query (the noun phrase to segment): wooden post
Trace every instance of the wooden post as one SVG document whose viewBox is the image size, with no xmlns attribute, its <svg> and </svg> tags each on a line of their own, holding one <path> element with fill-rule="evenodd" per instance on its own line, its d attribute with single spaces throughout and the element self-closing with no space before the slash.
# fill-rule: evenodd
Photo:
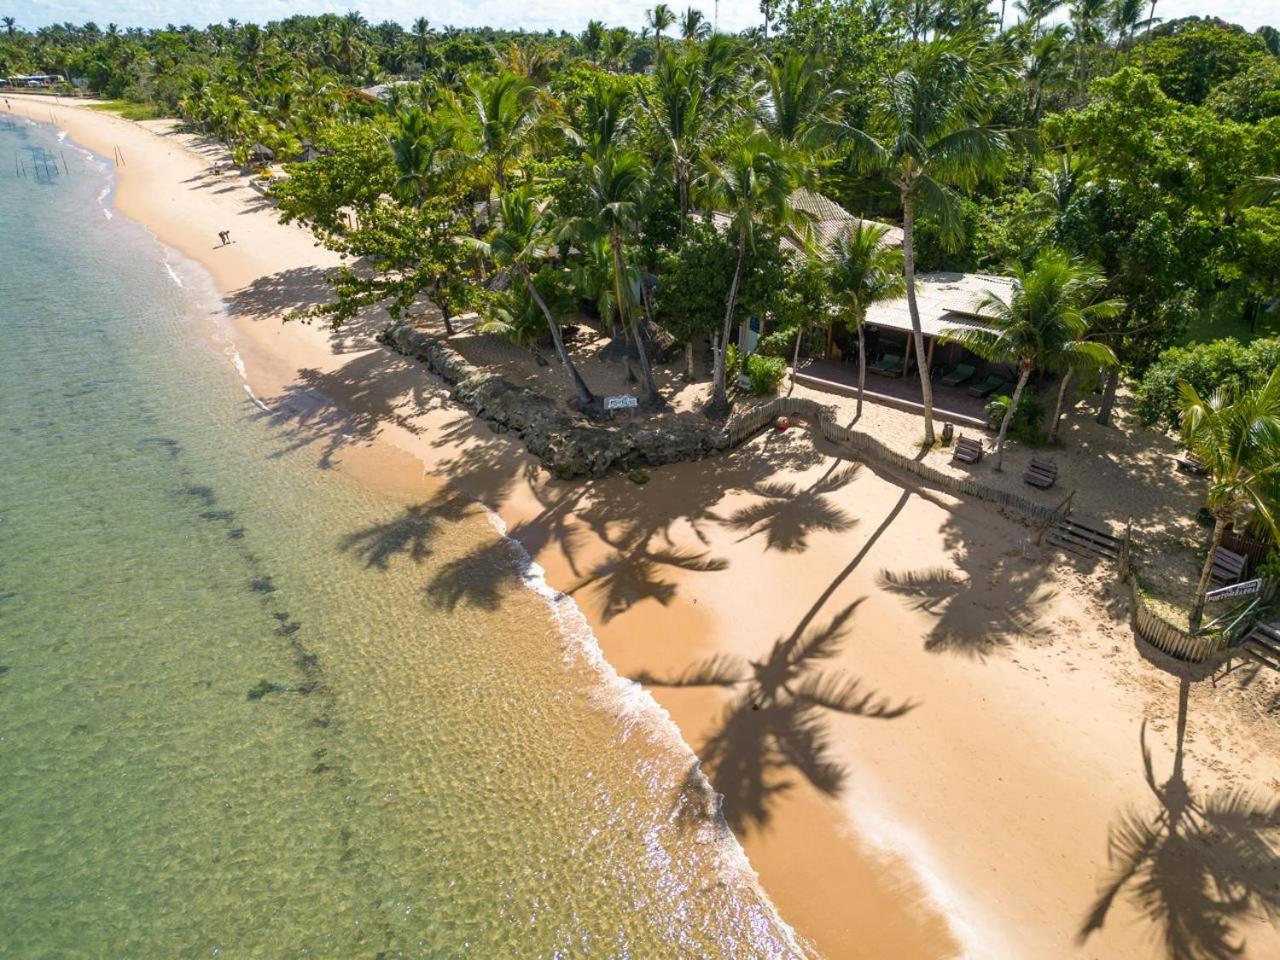
<svg viewBox="0 0 1280 960">
<path fill-rule="evenodd" d="M 1128 518 L 1121 549 L 1120 574 L 1121 583 L 1127 582 L 1130 576 L 1130 560 L 1132 528 L 1132 517 L 1131 514 Z"/>
</svg>

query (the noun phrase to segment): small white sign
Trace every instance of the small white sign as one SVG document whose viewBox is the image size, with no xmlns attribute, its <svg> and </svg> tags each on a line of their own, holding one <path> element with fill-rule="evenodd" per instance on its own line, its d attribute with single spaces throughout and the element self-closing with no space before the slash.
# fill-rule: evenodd
<svg viewBox="0 0 1280 960">
<path fill-rule="evenodd" d="M 604 410 L 609 411 L 638 407 L 638 400 L 634 396 L 628 395 L 616 395 L 604 397 Z"/>
<path fill-rule="evenodd" d="M 1256 595 L 1261 591 L 1262 579 L 1253 579 L 1206 592 L 1205 601 L 1211 601 Z"/>
</svg>

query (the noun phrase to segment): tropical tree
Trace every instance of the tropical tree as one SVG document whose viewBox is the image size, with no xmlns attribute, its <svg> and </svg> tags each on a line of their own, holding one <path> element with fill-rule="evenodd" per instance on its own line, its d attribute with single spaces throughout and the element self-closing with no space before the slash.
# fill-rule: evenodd
<svg viewBox="0 0 1280 960">
<path fill-rule="evenodd" d="M 1245 511 L 1274 538 L 1280 540 L 1277 510 L 1280 505 L 1280 366 L 1265 379 L 1239 392 L 1221 388 L 1206 398 L 1186 381 L 1179 382 L 1182 442 L 1202 463 L 1210 478 L 1205 502 L 1215 521 L 1209 549 L 1194 596 L 1189 620 L 1192 632 L 1200 629 L 1216 551 L 1221 544 L 1226 526 Z"/>
<path fill-rule="evenodd" d="M 528 293 L 544 316 L 557 356 L 563 367 L 579 406 L 586 411 L 594 406 L 595 399 L 566 351 L 560 326 L 534 282 L 531 265 L 542 259 L 554 243 L 555 231 L 553 218 L 546 202 L 538 200 L 527 186 L 512 189 L 500 196 L 497 213 L 497 225 L 488 240 L 469 240 L 471 244 L 500 268 L 511 272 L 524 284 Z"/>
<path fill-rule="evenodd" d="M 1017 266 L 1012 269 L 1013 292 L 1008 300 L 990 291 L 976 305 L 977 312 L 987 319 L 987 325 L 945 329 L 943 340 L 959 343 L 990 361 L 1016 364 L 1019 375 L 1015 388 L 1002 420 L 997 438 L 995 470 L 1002 470 L 1005 437 L 1031 374 L 1037 366 L 1065 370 L 1094 369 L 1118 363 L 1109 346 L 1083 338 L 1095 320 L 1117 315 L 1124 305 L 1115 299 L 1095 300 L 1106 281 L 1101 274 L 1057 249 L 1047 248 L 1038 254 L 1030 267 Z"/>
<path fill-rule="evenodd" d="M 1072 0 L 1070 14 L 1073 37 L 1076 49 L 1076 77 L 1079 102 L 1084 103 L 1087 78 L 1087 50 L 1101 42 L 1104 38 L 1103 27 L 1108 16 L 1109 0 Z"/>
<path fill-rule="evenodd" d="M 640 154 L 632 150 L 609 148 L 597 159 L 590 162 L 585 169 L 585 181 L 592 214 L 571 224 L 570 233 L 581 237 L 602 236 L 608 238 L 613 285 L 613 306 L 629 333 L 640 364 L 648 404 L 661 405 L 662 399 L 654 380 L 645 344 L 645 333 L 632 290 L 638 278 L 627 262 L 625 239 L 637 229 L 640 218 L 640 205 L 649 190 L 650 170 Z"/>
<path fill-rule="evenodd" d="M 728 410 L 725 361 L 744 262 L 749 248 L 755 245 L 757 229 L 762 225 L 775 228 L 793 227 L 798 221 L 792 203 L 792 194 L 797 181 L 797 166 L 784 148 L 764 131 L 756 129 L 731 148 L 723 161 L 712 165 L 700 179 L 699 188 L 709 207 L 729 214 L 729 231 L 736 237 L 737 259 L 726 303 L 722 332 L 715 346 L 712 399 L 706 411 L 712 416 L 723 416 Z"/>
<path fill-rule="evenodd" d="M 659 3 L 646 13 L 646 23 L 653 31 L 655 42 L 655 56 L 660 57 L 662 53 L 662 34 L 676 23 L 676 15 L 666 3 Z"/>
<path fill-rule="evenodd" d="M 969 35 L 933 39 L 909 50 L 901 67 L 876 92 L 869 124 L 864 128 L 845 128 L 855 163 L 868 170 L 885 173 L 899 190 L 903 211 L 903 249 L 907 299 L 921 384 L 926 446 L 934 444 L 933 400 L 915 287 L 914 229 L 917 211 L 936 218 L 943 239 L 955 243 L 961 232 L 957 200 L 950 186 L 971 187 L 1000 168 L 1009 146 L 1006 133 L 986 123 L 998 76 L 988 60 L 987 51 Z"/>
<path fill-rule="evenodd" d="M 833 305 L 848 329 L 857 336 L 859 366 L 856 417 L 861 417 L 866 377 L 865 321 L 868 308 L 875 303 L 901 296 L 906 286 L 902 273 L 902 251 L 884 244 L 888 226 L 859 221 L 855 228 L 840 240 L 828 267 L 828 282 Z"/>
<path fill-rule="evenodd" d="M 0 17 L 0 22 L 4 27 L 8 36 L 12 38 L 16 31 L 16 18 L 9 16 Z"/>
<path fill-rule="evenodd" d="M 692 42 L 706 38 L 711 32 L 711 26 L 706 20 L 702 11 L 688 6 L 679 19 L 681 35 L 685 41 Z"/>
<path fill-rule="evenodd" d="M 414 38 L 420 68 L 426 69 L 426 57 L 427 41 L 430 35 L 430 21 L 425 17 L 418 17 L 412 23 L 412 34 Z"/>
<path fill-rule="evenodd" d="M 777 62 L 769 62 L 764 69 L 763 95 L 759 105 L 760 124 L 780 142 L 814 152 L 827 144 L 835 132 L 835 117 L 838 110 L 840 92 L 832 86 L 827 72 L 819 61 L 801 51 L 790 51 Z"/>
<path fill-rule="evenodd" d="M 511 167 L 524 153 L 537 120 L 536 89 L 527 81 L 508 71 L 503 71 L 491 78 L 476 77 L 471 81 L 470 90 L 474 113 L 473 118 L 477 125 L 479 146 L 489 164 L 489 182 L 503 193 L 507 188 L 507 177 Z"/>
<path fill-rule="evenodd" d="M 653 84 L 642 92 L 641 101 L 651 121 L 650 127 L 658 155 L 670 168 L 675 187 L 680 216 L 680 230 L 684 232 L 690 211 L 690 188 L 696 171 L 719 119 L 726 110 L 725 101 L 716 99 L 706 88 L 698 59 L 695 54 L 673 55 L 669 49 L 658 61 Z"/>
</svg>

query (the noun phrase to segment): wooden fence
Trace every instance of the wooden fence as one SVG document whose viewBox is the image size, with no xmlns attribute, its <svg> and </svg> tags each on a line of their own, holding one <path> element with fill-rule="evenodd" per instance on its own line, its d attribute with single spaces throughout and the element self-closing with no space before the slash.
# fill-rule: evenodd
<svg viewBox="0 0 1280 960">
<path fill-rule="evenodd" d="M 826 440 L 847 447 L 860 457 L 916 476 L 929 485 L 957 495 L 976 498 L 1023 515 L 1036 524 L 1050 524 L 1064 516 L 1055 507 L 1037 503 L 1019 495 L 987 485 L 971 478 L 953 476 L 920 461 L 906 456 L 865 433 L 836 423 L 830 408 L 809 398 L 797 397 L 777 397 L 747 412 L 729 424 L 728 429 L 731 446 L 740 444 L 780 416 L 801 417 L 811 422 Z"/>
<path fill-rule="evenodd" d="M 748 411 L 730 422 L 727 429 L 732 447 L 741 444 L 781 416 L 800 417 L 810 421 L 819 433 L 830 442 L 843 445 L 860 457 L 912 474 L 929 485 L 957 495 L 973 497 L 1025 516 L 1036 525 L 1049 525 L 1064 517 L 1058 508 L 1036 503 L 1016 494 L 993 487 L 973 479 L 953 476 L 892 449 L 869 435 L 837 424 L 830 408 L 807 397 L 778 397 Z M 1131 560 L 1131 530 L 1126 530 L 1120 576 L 1129 582 L 1133 599 L 1133 628 L 1139 637 L 1170 656 L 1190 662 L 1203 662 L 1221 651 L 1223 639 L 1217 635 L 1193 636 L 1163 618 L 1152 609 L 1137 583 Z"/>
</svg>

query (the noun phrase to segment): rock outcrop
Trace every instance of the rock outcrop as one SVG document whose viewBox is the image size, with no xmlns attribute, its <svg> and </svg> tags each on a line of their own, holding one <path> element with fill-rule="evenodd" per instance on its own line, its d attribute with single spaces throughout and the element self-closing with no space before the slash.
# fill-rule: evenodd
<svg viewBox="0 0 1280 960">
<path fill-rule="evenodd" d="M 694 415 L 665 415 L 651 419 L 605 423 L 572 414 L 552 399 L 468 363 L 445 342 L 407 326 L 386 329 L 379 338 L 397 352 L 417 359 L 451 385 L 454 398 L 500 432 L 513 432 L 557 477 L 600 477 L 611 471 L 700 459 L 730 447 L 729 433 L 721 426 Z"/>
</svg>

